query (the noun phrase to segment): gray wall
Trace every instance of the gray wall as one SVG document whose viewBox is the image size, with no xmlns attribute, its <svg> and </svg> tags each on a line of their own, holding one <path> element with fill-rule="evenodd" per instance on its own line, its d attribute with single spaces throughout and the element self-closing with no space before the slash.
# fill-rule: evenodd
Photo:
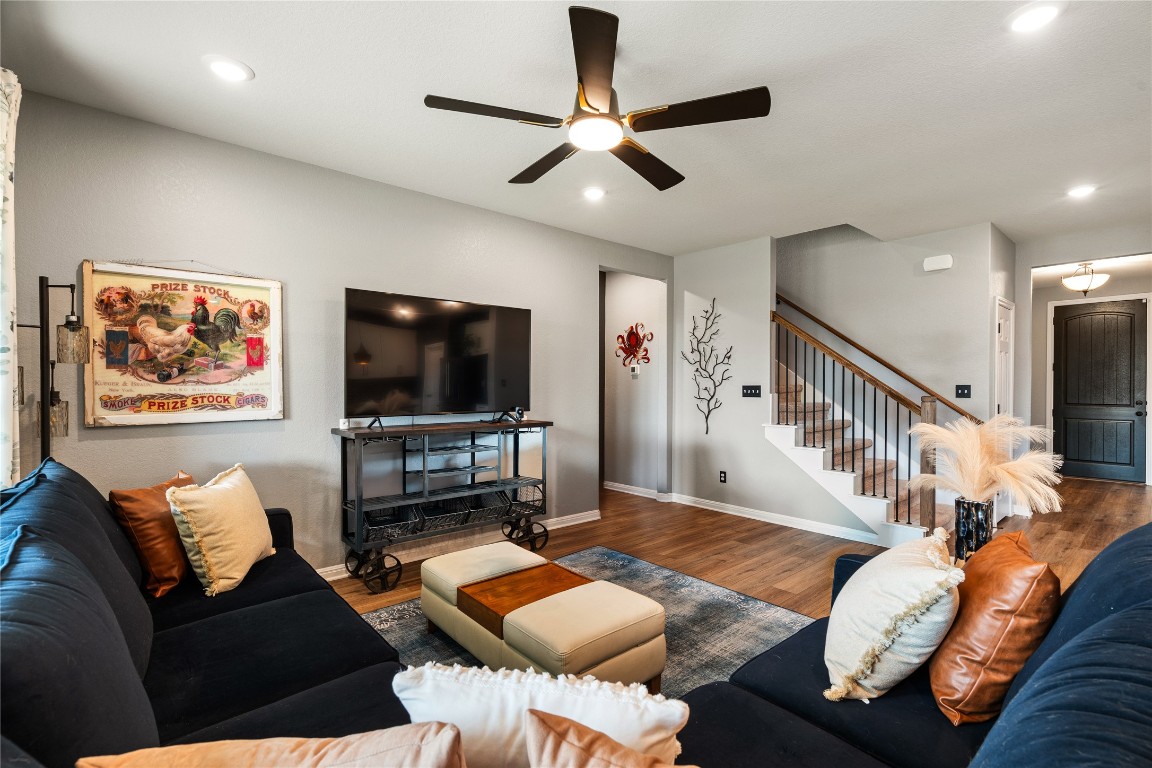
<svg viewBox="0 0 1152 768">
<path fill-rule="evenodd" d="M 992 397 L 992 244 L 994 227 L 982 224 L 888 242 L 846 225 L 795 235 L 777 240 L 777 280 L 780 293 L 945 396 L 951 398 L 956 384 L 972 384 L 972 400 L 957 402 L 979 417 L 987 417 Z M 925 273 L 922 264 L 925 257 L 951 253 L 955 265 L 948 270 Z M 1008 251 L 1000 242 L 997 270 L 1007 269 Z"/>
<path fill-rule="evenodd" d="M 764 438 L 762 425 L 770 422 L 772 354 L 773 240 L 764 238 L 675 258 L 674 303 L 676 350 L 687 350 L 692 321 L 716 297 L 721 333 L 715 342 L 725 348 L 733 346 L 732 377 L 720 390 L 721 407 L 712 413 L 709 433 L 705 436 L 703 416 L 697 411 L 690 366 L 678 357 L 672 366 L 674 408 L 673 483 L 675 493 L 753 510 L 786 515 L 859 530 L 868 528 Z M 740 387 L 746 384 L 762 384 L 763 398 L 741 398 Z M 727 484 L 719 483 L 719 471 L 727 471 Z"/>
<path fill-rule="evenodd" d="M 25 92 L 17 140 L 16 238 L 20 318 L 35 316 L 37 274 L 47 274 L 55 283 L 77 280 L 81 260 L 193 261 L 284 282 L 286 418 L 281 421 L 93 429 L 80 428 L 80 368 L 59 370 L 56 383 L 73 408 L 72 434 L 53 443 L 56 457 L 87 475 L 100 490 L 154 484 L 181 468 L 204 480 L 237 461 L 245 463 L 265 504 L 294 510 L 298 550 L 316 567 L 341 563 L 345 554 L 338 540 L 339 441 L 329 432 L 341 416 L 343 295 L 345 286 L 527 307 L 533 311 L 532 415 L 557 422 L 549 438 L 549 495 L 554 515 L 593 511 L 598 505 L 598 311 L 600 266 L 663 279 L 672 277 L 672 260 L 665 256 L 575 234 Z M 35 464 L 38 448 L 34 435 L 35 397 L 29 397 L 22 419 L 25 471 Z M 37 392 L 34 330 L 19 335 L 29 393 Z M 67 294 L 54 298 L 52 316 L 63 317 Z"/>
<path fill-rule="evenodd" d="M 1037 288 L 1032 291 L 1031 344 L 1031 424 L 1043 425 L 1051 422 L 1046 408 L 1048 389 L 1048 330 L 1050 326 L 1049 302 L 1062 302 L 1085 298 L 1081 294 L 1070 291 L 1061 285 Z M 1147 274 L 1139 275 L 1114 276 L 1103 286 L 1092 291 L 1087 298 L 1101 301 L 1107 297 L 1137 294 L 1147 294 L 1152 292 L 1152 269 Z M 1106 268 L 1101 264 L 1100 271 L 1107 272 Z"/>
<path fill-rule="evenodd" d="M 667 286 L 664 282 L 628 274 L 609 272 L 605 277 L 604 397 L 605 401 L 604 442 L 604 481 L 657 492 L 668 490 L 661 484 L 663 449 L 667 443 L 668 337 Z M 650 363 L 637 362 L 639 378 L 633 379 L 621 356 L 617 356 L 616 338 L 637 323 L 643 323 L 645 331 L 653 334 L 652 341 L 646 342 Z"/>
<path fill-rule="evenodd" d="M 1032 395 L 1033 383 L 1031 374 L 1035 354 L 1033 348 L 1033 305 L 1031 281 L 1031 269 L 1035 267 L 1070 263 L 1152 252 L 1152 216 L 1147 221 L 1134 224 L 1123 224 L 1046 238 L 1018 242 L 1016 252 L 1016 315 L 1017 325 L 1015 357 L 1015 369 L 1016 373 L 1014 405 L 1017 414 L 1032 414 L 1035 419 L 1036 407 Z M 1044 406 L 1042 401 L 1038 407 L 1042 413 Z M 1042 347 L 1039 355 L 1045 354 Z"/>
</svg>

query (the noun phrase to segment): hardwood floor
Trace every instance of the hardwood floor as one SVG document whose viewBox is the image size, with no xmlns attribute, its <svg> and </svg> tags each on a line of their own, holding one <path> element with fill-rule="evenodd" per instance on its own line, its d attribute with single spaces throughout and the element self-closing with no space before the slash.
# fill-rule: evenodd
<svg viewBox="0 0 1152 768">
<path fill-rule="evenodd" d="M 828 615 L 832 568 L 836 557 L 846 553 L 879 553 L 882 548 L 676 503 L 664 503 L 605 489 L 600 496 L 601 521 L 552 530 L 550 541 L 541 554 L 552 559 L 595 545 L 605 546 L 816 618 Z M 1059 488 L 1065 502 L 1061 513 L 1008 520 L 1001 531 L 1026 530 L 1036 558 L 1050 562 L 1066 588 L 1099 550 L 1126 532 L 1152 520 L 1152 487 L 1068 477 Z M 374 596 L 358 581 L 346 577 L 332 583 L 337 590 L 360 614 L 419 596 L 419 562 L 405 563 L 402 580 L 394 591 Z"/>
</svg>

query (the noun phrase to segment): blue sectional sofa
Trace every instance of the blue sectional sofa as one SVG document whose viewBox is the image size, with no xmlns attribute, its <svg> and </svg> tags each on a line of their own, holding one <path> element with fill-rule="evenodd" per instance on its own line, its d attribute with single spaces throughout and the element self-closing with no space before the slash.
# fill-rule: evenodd
<svg viewBox="0 0 1152 768">
<path fill-rule="evenodd" d="M 400 668 L 395 650 L 358 616 L 292 549 L 292 517 L 284 510 L 267 510 L 276 554 L 257 563 L 237 589 L 208 599 L 193 577 L 159 600 L 142 597 L 140 564 L 101 494 L 81 475 L 49 459 L 21 483 L 0 493 L 0 761 L 5 768 L 64 767 L 82 756 L 116 753 L 157 745 L 241 738 L 338 736 L 406 723 L 409 716 L 392 692 L 391 679 Z M 1152 765 L 1152 525 L 1145 525 L 1108 546 L 1064 595 L 1059 619 L 1016 679 L 1001 717 L 992 723 L 954 727 L 934 705 L 925 668 L 871 704 L 826 701 L 821 694 L 828 684 L 823 658 L 826 618 L 749 661 L 726 681 L 703 685 L 684 696 L 691 709 L 679 762 L 721 768 L 878 766 L 995 768 Z M 848 555 L 836 562 L 833 597 L 866 558 Z"/>
<path fill-rule="evenodd" d="M 396 651 L 349 607 L 293 549 L 292 517 L 283 509 L 266 510 L 277 554 L 258 562 L 238 588 L 209 599 L 192 576 L 161 599 L 146 598 L 141 590 L 141 565 L 102 495 L 82 476 L 49 458 L 19 484 L 2 492 L 0 525 L 0 759 L 4 766 L 72 766 L 78 757 L 122 752 L 163 744 L 290 735 L 337 736 L 410 722 L 407 713 L 392 692 L 391 679 L 400 669 Z"/>
<path fill-rule="evenodd" d="M 880 698 L 865 704 L 859 701 L 829 702 L 821 694 L 829 684 L 823 657 L 828 619 L 819 620 L 743 665 L 725 682 L 707 683 L 684 696 L 692 714 L 681 736 L 683 762 L 719 766 L 896 766 L 900 768 L 992 768 L 1117 766 L 1152 766 L 1152 523 L 1126 534 L 1102 551 L 1063 595 L 1058 620 L 1011 685 L 1002 714 L 993 722 L 955 726 L 935 707 L 926 665 Z M 849 555 L 838 560 L 834 577 L 833 601 L 845 581 L 868 558 Z"/>
</svg>

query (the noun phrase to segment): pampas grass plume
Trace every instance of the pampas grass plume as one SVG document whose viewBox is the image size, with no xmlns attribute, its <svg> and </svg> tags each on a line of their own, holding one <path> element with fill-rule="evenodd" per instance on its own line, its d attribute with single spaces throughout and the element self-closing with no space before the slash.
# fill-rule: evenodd
<svg viewBox="0 0 1152 768">
<path fill-rule="evenodd" d="M 1006 414 L 1000 414 L 981 425 L 963 418 L 941 426 L 925 423 L 914 425 L 909 433 L 919 438 L 923 447 L 935 450 L 939 474 L 921 474 L 911 479 L 909 487 L 914 491 L 923 488 L 944 488 L 972 501 L 986 501 L 1004 490 L 1033 509 L 1042 513 L 1060 511 L 1062 499 L 1052 487 L 1062 481 L 1056 471 L 1062 464 L 1062 457 L 1046 451 L 1030 450 L 1015 459 L 1011 458 L 1013 452 L 1021 446 L 1044 441 L 1051 433 L 1043 427 L 1025 425 L 1022 420 Z"/>
</svg>

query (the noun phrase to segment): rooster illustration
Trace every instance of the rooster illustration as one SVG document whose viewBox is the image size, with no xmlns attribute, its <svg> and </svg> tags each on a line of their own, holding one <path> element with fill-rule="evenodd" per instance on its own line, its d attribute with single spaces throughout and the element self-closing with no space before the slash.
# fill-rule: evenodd
<svg viewBox="0 0 1152 768">
<path fill-rule="evenodd" d="M 187 351 L 192 342 L 197 326 L 192 322 L 181 325 L 170 332 L 159 327 L 155 318 L 149 315 L 142 315 L 136 322 L 136 329 L 140 340 L 160 363 L 164 364 Z"/>
<path fill-rule="evenodd" d="M 195 326 L 194 336 L 215 352 L 214 362 L 218 361 L 222 343 L 235 341 L 237 332 L 240 326 L 240 317 L 235 311 L 227 307 L 219 309 L 211 319 L 206 305 L 208 300 L 202 296 L 195 296 L 194 301 L 194 309 L 190 319 Z"/>
</svg>

